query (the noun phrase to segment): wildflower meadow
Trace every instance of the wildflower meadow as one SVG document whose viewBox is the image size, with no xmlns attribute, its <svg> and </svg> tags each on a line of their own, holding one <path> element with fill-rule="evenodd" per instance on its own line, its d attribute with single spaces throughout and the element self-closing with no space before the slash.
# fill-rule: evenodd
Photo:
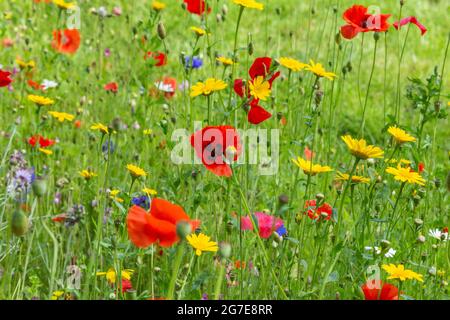
<svg viewBox="0 0 450 320">
<path fill-rule="evenodd" d="M 0 300 L 449 300 L 450 253 L 449 238 L 450 147 L 448 113 L 450 102 L 448 1 L 312 0 L 89 0 L 0 0 Z"/>
</svg>

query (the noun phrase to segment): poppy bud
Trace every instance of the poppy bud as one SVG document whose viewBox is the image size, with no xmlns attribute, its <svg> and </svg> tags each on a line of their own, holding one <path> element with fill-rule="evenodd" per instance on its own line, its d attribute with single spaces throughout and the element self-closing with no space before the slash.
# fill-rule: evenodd
<svg viewBox="0 0 450 320">
<path fill-rule="evenodd" d="M 190 223 L 185 221 L 181 221 L 177 223 L 176 227 L 176 231 L 179 238 L 184 240 L 192 231 L 192 228 Z"/>
<path fill-rule="evenodd" d="M 342 33 L 338 32 L 335 37 L 335 41 L 338 46 L 341 42 L 341 38 L 342 40 L 341 35 L 341 34 Z"/>
<path fill-rule="evenodd" d="M 414 221 L 414 223 L 418 226 L 424 225 L 423 224 L 423 220 L 419 218 L 416 218 Z"/>
<path fill-rule="evenodd" d="M 11 222 L 11 229 L 14 235 L 20 237 L 26 234 L 29 228 L 29 223 L 28 219 L 25 214 L 22 211 L 18 210 L 13 213 L 13 214 Z"/>
<path fill-rule="evenodd" d="M 219 252 L 220 256 L 224 259 L 228 259 L 231 255 L 231 249 L 232 249 L 230 244 L 225 242 L 221 242 L 219 245 Z"/>
<path fill-rule="evenodd" d="M 277 7 L 276 9 L 276 13 L 277 15 L 281 15 L 281 8 Z"/>
<path fill-rule="evenodd" d="M 319 193 L 315 195 L 316 199 L 319 203 L 323 201 L 325 198 L 324 194 L 320 193 Z"/>
<path fill-rule="evenodd" d="M 377 41 L 380 39 L 380 35 L 379 32 L 374 32 L 374 40 Z"/>
<path fill-rule="evenodd" d="M 37 197 L 41 197 L 45 195 L 47 191 L 47 181 L 46 179 L 42 177 L 37 177 L 39 178 L 36 178 L 32 185 L 33 191 Z"/>
<path fill-rule="evenodd" d="M 279 196 L 279 204 L 281 205 L 285 205 L 289 203 L 289 197 L 287 195 L 283 194 Z"/>
<path fill-rule="evenodd" d="M 228 221 L 226 225 L 226 230 L 228 234 L 231 234 L 233 230 L 234 226 L 232 221 Z"/>
<path fill-rule="evenodd" d="M 249 56 L 252 56 L 254 52 L 254 48 L 253 43 L 251 40 L 248 45 L 248 52 Z"/>
<path fill-rule="evenodd" d="M 167 34 L 166 35 L 166 30 L 164 25 L 163 22 L 160 21 L 157 26 L 157 33 L 159 37 L 161 40 L 165 39 Z"/>
<path fill-rule="evenodd" d="M 446 181 L 447 190 L 450 192 L 450 171 L 449 171 L 447 176 Z"/>
</svg>

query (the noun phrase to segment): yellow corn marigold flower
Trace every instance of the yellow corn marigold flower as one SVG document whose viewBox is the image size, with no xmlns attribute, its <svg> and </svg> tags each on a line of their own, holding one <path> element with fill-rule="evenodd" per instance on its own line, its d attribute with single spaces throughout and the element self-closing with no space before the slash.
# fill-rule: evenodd
<svg viewBox="0 0 450 320">
<path fill-rule="evenodd" d="M 43 97 L 44 96 L 32 95 L 28 95 L 27 98 L 30 101 L 34 103 L 39 106 L 46 106 L 53 105 L 55 101 L 49 98 Z"/>
<path fill-rule="evenodd" d="M 186 238 L 188 242 L 195 250 L 195 252 L 197 256 L 201 256 L 202 253 L 207 251 L 210 252 L 217 252 L 218 250 L 218 245 L 215 241 L 210 241 L 210 237 L 202 233 L 198 234 L 192 234 L 187 236 Z"/>
<path fill-rule="evenodd" d="M 126 167 L 129 172 L 133 178 L 138 178 L 147 176 L 147 173 L 141 168 L 137 166 L 130 164 L 128 164 L 127 167 Z"/>
<path fill-rule="evenodd" d="M 202 95 L 207 96 L 213 93 L 213 92 L 222 90 L 226 88 L 227 88 L 227 84 L 224 81 L 211 78 L 210 78 L 205 81 L 205 83 L 199 82 L 196 85 L 192 86 L 191 93 L 191 97 L 196 97 Z"/>
<path fill-rule="evenodd" d="M 323 64 L 317 63 L 316 63 L 312 60 L 310 60 L 310 64 L 308 65 L 306 65 L 305 69 L 313 73 L 318 77 L 322 77 L 326 78 L 330 80 L 334 80 L 334 79 L 337 75 L 331 72 L 327 72 L 322 65 Z"/>
<path fill-rule="evenodd" d="M 416 140 L 416 138 L 410 135 L 405 131 L 399 128 L 391 126 L 392 127 L 389 127 L 388 131 L 393 137 L 398 144 L 402 144 L 408 142 L 415 142 Z"/>
<path fill-rule="evenodd" d="M 101 123 L 95 123 L 97 124 L 93 124 L 90 128 L 92 130 L 96 130 L 102 132 L 104 134 L 109 134 L 109 130 L 107 126 L 106 126 Z"/>
<path fill-rule="evenodd" d="M 205 35 L 206 33 L 206 31 L 204 29 L 193 26 L 193 27 L 190 28 L 196 35 L 200 37 Z"/>
<path fill-rule="evenodd" d="M 121 203 L 121 202 L 125 201 L 122 198 L 118 197 L 118 195 L 120 192 L 120 190 L 114 189 L 110 191 L 110 197 L 111 199 Z"/>
<path fill-rule="evenodd" d="M 144 131 L 143 129 L 143 134 L 146 135 L 152 135 L 153 134 L 153 130 L 151 129 L 145 129 Z"/>
<path fill-rule="evenodd" d="M 393 175 L 395 180 L 400 181 L 404 183 L 415 184 L 417 184 L 421 186 L 424 186 L 426 181 L 425 180 L 419 173 L 413 171 L 408 167 L 404 168 L 400 166 L 399 164 L 397 168 L 389 167 L 386 170 L 386 172 L 392 175 Z"/>
<path fill-rule="evenodd" d="M 16 59 L 16 62 L 18 66 L 22 69 L 34 69 L 35 67 L 36 66 L 35 61 L 31 60 L 28 62 L 24 61 L 20 59 Z"/>
<path fill-rule="evenodd" d="M 392 264 L 386 265 L 386 264 L 381 267 L 390 275 L 387 279 L 391 280 L 392 279 L 399 279 L 400 281 L 411 280 L 409 279 L 414 279 L 420 282 L 423 282 L 423 275 L 417 273 L 411 270 L 406 269 L 405 270 L 404 265 L 396 265 Z"/>
<path fill-rule="evenodd" d="M 219 57 L 215 59 L 217 60 L 217 61 L 222 63 L 225 66 L 230 66 L 236 63 L 232 60 L 232 59 L 224 57 Z"/>
<path fill-rule="evenodd" d="M 281 65 L 285 67 L 294 72 L 298 72 L 306 68 L 308 65 L 301 62 L 295 59 L 286 57 L 281 57 L 278 61 L 280 64 Z"/>
<path fill-rule="evenodd" d="M 259 99 L 265 101 L 267 100 L 271 93 L 270 84 L 267 80 L 266 82 L 264 78 L 265 77 L 259 76 L 249 83 L 250 93 L 251 95 L 257 99 Z"/>
<path fill-rule="evenodd" d="M 142 191 L 143 192 L 150 196 L 154 196 L 157 195 L 157 191 L 153 189 L 149 188 L 146 188 L 142 189 Z"/>
<path fill-rule="evenodd" d="M 258 2 L 255 0 L 233 0 L 234 3 L 243 7 L 253 9 L 262 10 L 264 9 L 264 5 L 263 4 Z"/>
<path fill-rule="evenodd" d="M 111 268 L 107 270 L 109 271 L 103 272 L 97 272 L 96 275 L 99 276 L 105 276 L 107 280 L 110 284 L 115 284 L 116 282 L 116 271 L 112 268 Z M 130 269 L 125 269 L 121 271 L 121 275 L 122 279 L 129 280 L 130 280 L 132 275 L 134 272 L 134 270 Z"/>
<path fill-rule="evenodd" d="M 48 149 L 42 148 L 40 148 L 37 150 L 46 155 L 52 155 L 53 153 L 54 152 Z"/>
<path fill-rule="evenodd" d="M 370 179 L 362 176 L 353 175 L 351 181 L 352 179 L 352 183 L 358 184 L 359 183 L 366 184 L 370 183 Z M 348 174 L 342 173 L 338 171 L 337 174 L 336 180 L 341 181 L 348 181 L 350 177 L 350 175 Z"/>
<path fill-rule="evenodd" d="M 320 173 L 324 173 L 333 171 L 332 167 L 327 166 L 323 166 L 316 164 L 314 164 L 310 161 L 302 159 L 304 158 L 299 157 L 296 159 L 292 159 L 293 162 L 301 169 L 302 169 L 305 174 L 309 175 L 314 176 Z"/>
<path fill-rule="evenodd" d="M 80 173 L 80 174 L 85 180 L 89 180 L 93 178 L 98 176 L 97 174 L 92 171 L 88 170 L 82 170 Z"/>
<path fill-rule="evenodd" d="M 74 8 L 76 5 L 76 3 L 74 2 L 70 3 L 66 2 L 63 0 L 53 0 L 53 3 L 59 7 L 61 9 L 65 9 L 65 10 Z"/>
<path fill-rule="evenodd" d="M 52 116 L 52 117 L 56 119 L 60 122 L 69 121 L 73 121 L 75 117 L 74 115 L 68 113 L 53 111 L 49 111 L 48 114 Z"/>
<path fill-rule="evenodd" d="M 161 11 L 165 9 L 166 8 L 166 4 L 159 1 L 153 1 L 152 4 L 152 9 L 156 11 Z"/>
<path fill-rule="evenodd" d="M 340 137 L 345 142 L 351 153 L 351 154 L 360 159 L 365 160 L 369 158 L 383 158 L 384 152 L 381 148 L 371 145 L 367 145 L 367 142 L 363 139 L 358 140 L 353 138 L 349 135 Z"/>
<path fill-rule="evenodd" d="M 65 292 L 63 291 L 54 291 L 52 294 L 52 298 L 51 296 L 50 300 L 57 300 L 62 296 L 63 296 Z"/>
</svg>

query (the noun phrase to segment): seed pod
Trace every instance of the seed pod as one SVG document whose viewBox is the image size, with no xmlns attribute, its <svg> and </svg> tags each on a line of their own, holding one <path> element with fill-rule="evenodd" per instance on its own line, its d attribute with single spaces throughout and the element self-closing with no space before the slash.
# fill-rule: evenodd
<svg viewBox="0 0 450 320">
<path fill-rule="evenodd" d="M 176 232 L 179 238 L 184 239 L 190 234 L 191 234 L 192 230 L 191 224 L 185 221 L 180 221 L 176 226 Z"/>
<path fill-rule="evenodd" d="M 20 237 L 26 234 L 29 228 L 29 221 L 25 214 L 22 211 L 18 210 L 13 213 L 13 214 L 11 222 L 11 229 L 14 235 Z"/>
<path fill-rule="evenodd" d="M 252 56 L 254 52 L 254 48 L 253 43 L 251 40 L 248 45 L 248 52 L 249 56 Z"/>
<path fill-rule="evenodd" d="M 32 185 L 33 192 L 34 192 L 37 197 L 43 197 L 47 192 L 47 181 L 46 179 L 42 177 L 37 177 L 39 178 L 36 178 Z"/>
<path fill-rule="evenodd" d="M 230 244 L 225 242 L 221 242 L 219 245 L 219 252 L 220 256 L 224 259 L 228 259 L 231 255 L 231 246 Z"/>
<path fill-rule="evenodd" d="M 157 26 L 157 33 L 159 37 L 161 40 L 165 39 L 167 34 L 166 35 L 166 30 L 164 25 L 163 22 L 160 21 Z"/>
</svg>

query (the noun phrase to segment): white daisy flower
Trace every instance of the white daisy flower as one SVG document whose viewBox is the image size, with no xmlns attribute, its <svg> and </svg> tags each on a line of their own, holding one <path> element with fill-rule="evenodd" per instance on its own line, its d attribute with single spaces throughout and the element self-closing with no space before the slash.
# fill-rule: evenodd
<svg viewBox="0 0 450 320">
<path fill-rule="evenodd" d="M 44 79 L 41 85 L 43 89 L 43 90 L 47 90 L 51 88 L 56 88 L 58 85 L 58 83 L 54 81 L 50 80 Z"/>
<path fill-rule="evenodd" d="M 167 84 L 161 81 L 160 82 L 156 82 L 155 85 L 158 89 L 159 90 L 164 92 L 171 93 L 175 92 L 175 90 L 171 84 Z"/>
<path fill-rule="evenodd" d="M 429 236 L 431 236 L 431 237 L 444 242 L 448 240 L 448 233 L 445 233 L 438 229 L 430 229 L 429 232 Z"/>
<path fill-rule="evenodd" d="M 391 258 L 395 256 L 396 252 L 396 250 L 392 248 L 390 248 L 386 254 L 385 252 L 385 257 L 387 258 Z"/>
</svg>

